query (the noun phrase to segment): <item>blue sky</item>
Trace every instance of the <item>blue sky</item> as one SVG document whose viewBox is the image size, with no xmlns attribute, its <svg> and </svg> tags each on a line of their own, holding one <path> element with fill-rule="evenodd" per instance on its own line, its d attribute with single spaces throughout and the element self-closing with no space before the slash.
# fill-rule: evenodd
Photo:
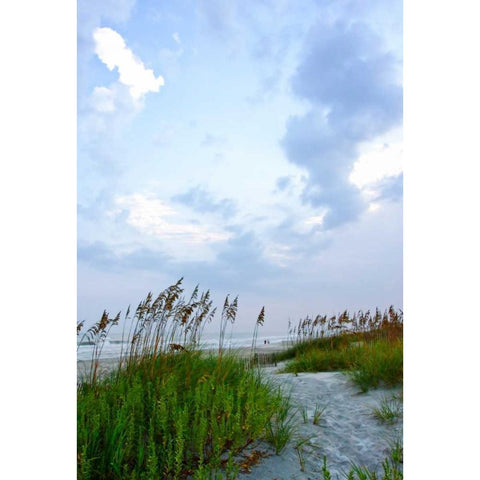
<svg viewBox="0 0 480 480">
<path fill-rule="evenodd" d="M 103 2 L 78 0 L 77 92 L 78 318 L 92 324 L 105 308 L 113 313 L 137 303 L 149 291 L 156 293 L 182 277 L 188 292 L 198 283 L 221 305 L 225 294 L 239 295 L 238 329 L 250 330 L 262 305 L 266 310 L 265 331 L 285 331 L 287 322 L 311 314 L 402 305 L 402 183 L 403 92 L 402 67 L 402 1 L 193 1 L 161 2 L 128 0 Z"/>
</svg>

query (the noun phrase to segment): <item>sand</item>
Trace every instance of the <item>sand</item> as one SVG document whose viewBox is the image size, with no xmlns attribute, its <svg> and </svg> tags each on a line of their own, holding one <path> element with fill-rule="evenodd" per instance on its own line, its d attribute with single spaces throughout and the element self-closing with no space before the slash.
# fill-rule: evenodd
<svg viewBox="0 0 480 480">
<path fill-rule="evenodd" d="M 298 455 L 294 447 L 296 440 L 287 445 L 284 451 L 278 457 L 269 446 L 264 444 L 254 447 L 270 452 L 270 456 L 251 468 L 251 474 L 241 474 L 239 478 L 274 480 L 301 479 L 323 479 L 321 472 L 324 454 L 333 480 L 344 478 L 343 473 L 350 469 L 351 462 L 381 471 L 381 463 L 389 454 L 389 446 L 396 440 L 401 440 L 403 432 L 403 423 L 402 419 L 391 425 L 380 423 L 372 414 L 372 408 L 378 407 L 382 397 L 401 393 L 401 389 L 379 389 L 361 393 L 358 387 L 343 373 L 337 372 L 304 373 L 294 374 L 278 374 L 281 364 L 276 368 L 264 368 L 265 374 L 274 379 L 286 392 L 290 392 L 294 404 L 299 407 L 308 407 L 308 423 L 304 423 L 302 415 L 298 413 L 296 438 L 310 438 L 309 442 L 303 447 L 303 457 L 305 461 L 304 473 L 301 471 Z M 317 404 L 325 409 L 317 426 L 313 424 L 313 414 Z"/>
</svg>

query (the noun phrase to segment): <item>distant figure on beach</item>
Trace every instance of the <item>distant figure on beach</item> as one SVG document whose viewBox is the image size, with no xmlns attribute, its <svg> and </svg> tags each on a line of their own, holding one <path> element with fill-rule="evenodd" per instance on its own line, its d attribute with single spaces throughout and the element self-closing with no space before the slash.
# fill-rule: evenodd
<svg viewBox="0 0 480 480">
<path fill-rule="evenodd" d="M 267 340 L 264 340 L 264 344 L 266 345 L 267 344 Z"/>
</svg>

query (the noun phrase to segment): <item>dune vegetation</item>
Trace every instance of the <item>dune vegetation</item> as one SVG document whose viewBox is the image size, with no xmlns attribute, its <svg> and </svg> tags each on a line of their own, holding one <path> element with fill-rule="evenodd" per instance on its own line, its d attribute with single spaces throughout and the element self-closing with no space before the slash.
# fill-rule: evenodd
<svg viewBox="0 0 480 480">
<path fill-rule="evenodd" d="M 181 280 L 154 299 L 151 294 L 137 307 L 128 337 L 128 348 L 117 369 L 106 376 L 99 375 L 99 358 L 104 340 L 112 327 L 118 323 L 120 315 L 110 319 L 106 311 L 98 323 L 85 332 L 84 337 L 95 345 L 90 371 L 77 385 L 77 413 L 78 479 L 180 479 L 189 477 L 194 479 L 235 478 L 242 464 L 234 458 L 255 440 L 263 439 L 273 445 L 277 453 L 281 453 L 291 434 L 292 406 L 270 382 L 261 377 L 259 370 L 224 350 L 223 343 L 227 324 L 235 321 L 238 300 L 225 300 L 221 316 L 219 351 L 215 354 L 202 352 L 198 347 L 204 325 L 211 320 L 215 312 L 208 292 L 200 294 L 196 288 L 188 301 L 183 298 Z M 257 327 L 263 323 L 263 308 L 257 320 Z"/>
<path fill-rule="evenodd" d="M 381 385 L 389 387 L 401 385 L 403 381 L 403 311 L 396 311 L 392 306 L 383 313 L 376 309 L 375 314 L 360 311 L 351 316 L 346 311 L 339 315 L 330 317 L 322 316 L 300 320 L 296 326 L 290 328 L 291 347 L 277 355 L 277 360 L 289 360 L 284 370 L 289 373 L 331 371 L 345 371 L 363 392 Z"/>
</svg>

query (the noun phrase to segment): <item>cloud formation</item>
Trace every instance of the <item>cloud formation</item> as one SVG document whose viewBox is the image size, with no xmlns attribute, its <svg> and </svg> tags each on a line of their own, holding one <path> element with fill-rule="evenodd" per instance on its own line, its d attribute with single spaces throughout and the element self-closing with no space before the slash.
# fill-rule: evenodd
<svg viewBox="0 0 480 480">
<path fill-rule="evenodd" d="M 112 29 L 107 27 L 96 28 L 93 33 L 93 37 L 95 41 L 95 52 L 99 58 L 107 67 L 111 71 L 116 67 L 119 75 L 119 82 L 127 86 L 131 95 L 134 100 L 138 100 L 144 96 L 147 92 L 158 92 L 160 87 L 164 85 L 164 80 L 162 76 L 155 77 L 153 70 L 147 69 L 141 60 L 135 56 L 131 50 L 126 45 L 125 41 L 119 33 Z"/>
<path fill-rule="evenodd" d="M 229 238 L 229 234 L 218 229 L 214 229 L 206 225 L 197 225 L 191 222 L 184 222 L 178 221 L 178 215 L 176 211 L 158 199 L 150 198 L 140 194 L 134 194 L 132 195 L 116 197 L 115 202 L 120 209 L 117 213 L 128 212 L 126 222 L 143 233 L 154 236 L 160 239 L 173 239 L 193 244 L 197 243 L 225 241 Z"/>
<path fill-rule="evenodd" d="M 148 272 L 162 272 L 173 277 L 184 276 L 188 279 L 207 285 L 209 288 L 222 289 L 226 288 L 232 291 L 248 290 L 261 284 L 269 285 L 278 275 L 282 273 L 282 269 L 264 257 L 262 244 L 252 232 L 245 232 L 241 231 L 234 235 L 222 244 L 214 261 L 197 259 L 188 261 L 183 258 L 169 255 L 162 251 L 146 247 L 138 247 L 125 251 L 116 251 L 115 247 L 100 241 L 92 243 L 81 243 L 78 247 L 78 260 L 86 264 L 101 268 L 106 271 L 123 271 L 134 270 Z M 248 285 L 244 284 L 248 278 Z"/>
<path fill-rule="evenodd" d="M 289 161 L 307 169 L 310 178 L 303 193 L 303 200 L 316 207 L 328 207 L 323 226 L 328 229 L 356 219 L 367 205 L 359 190 L 349 179 L 353 165 L 359 154 L 359 145 L 380 135 L 402 123 L 402 86 L 398 84 L 397 73 L 400 60 L 384 47 L 384 41 L 364 22 L 330 22 L 321 19 L 311 30 L 306 41 L 309 47 L 299 65 L 291 83 L 294 93 L 299 97 L 308 101 L 310 105 L 309 111 L 303 115 L 290 117 L 287 123 L 287 130 L 282 142 Z"/>
</svg>

